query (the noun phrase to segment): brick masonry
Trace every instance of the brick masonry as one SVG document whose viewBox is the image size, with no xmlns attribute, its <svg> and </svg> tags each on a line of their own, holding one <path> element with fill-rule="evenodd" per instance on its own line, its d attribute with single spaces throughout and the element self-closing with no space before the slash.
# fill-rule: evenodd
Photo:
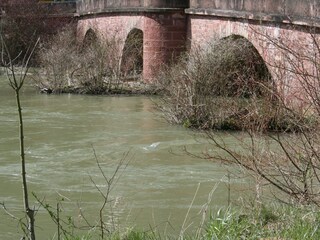
<svg viewBox="0 0 320 240">
<path fill-rule="evenodd" d="M 267 64 L 271 73 L 277 84 L 279 89 L 284 92 L 288 99 L 303 98 L 301 90 L 298 86 L 299 79 L 295 78 L 289 71 L 285 73 L 279 71 L 275 66 L 285 58 L 284 53 L 280 51 L 270 39 L 284 42 L 293 49 L 297 49 L 303 53 L 312 53 L 313 47 L 310 31 L 316 29 L 317 33 L 315 37 L 319 38 L 320 21 L 319 17 L 320 7 L 320 1 L 294 0 L 211 0 L 122 0 L 79 0 L 76 7 L 74 3 L 52 4 L 38 4 L 38 0 L 0 0 L 0 18 L 10 14 L 15 17 L 22 18 L 35 17 L 34 11 L 28 11 L 34 7 L 27 7 L 33 5 L 49 14 L 45 20 L 47 33 L 53 33 L 58 29 L 75 19 L 79 21 L 77 25 L 79 40 L 82 41 L 87 31 L 91 28 L 100 39 L 115 36 L 119 37 L 120 50 L 124 47 L 125 41 L 129 33 L 136 28 L 143 32 L 143 79 L 150 82 L 163 63 L 167 63 L 174 59 L 186 48 L 192 51 L 193 46 L 200 45 L 204 46 L 213 38 L 220 39 L 234 34 L 242 36 L 254 45 Z M 290 66 L 290 59 L 285 63 L 287 69 L 295 67 L 293 62 Z M 314 71 L 313 66 L 301 66 L 309 71 Z M 74 18 L 75 9 L 77 9 L 76 18 Z M 121 58 L 121 50 L 118 53 Z"/>
<path fill-rule="evenodd" d="M 186 23 L 186 16 L 181 12 L 176 12 L 172 13 L 111 13 L 94 17 L 87 17 L 78 21 L 78 37 L 81 42 L 89 28 L 93 30 L 99 38 L 103 39 L 109 36 L 117 36 L 120 40 L 120 49 L 123 49 L 125 41 L 130 31 L 136 28 L 142 30 L 143 34 L 143 79 L 146 81 L 151 81 L 156 72 L 158 71 L 162 64 L 167 63 L 179 55 L 185 49 L 187 24 Z"/>
<path fill-rule="evenodd" d="M 320 21 L 317 16 L 320 11 L 320 1 L 276 0 L 267 1 L 263 0 L 201 0 L 179 1 L 149 0 L 131 1 L 123 0 L 106 2 L 102 0 L 81 0 L 78 7 L 80 17 L 78 23 L 79 39 L 83 38 L 91 27 L 100 37 L 104 37 L 117 34 L 123 47 L 125 40 L 132 29 L 137 28 L 143 31 L 143 77 L 145 81 L 151 81 L 161 65 L 174 59 L 185 49 L 191 50 L 198 45 L 205 47 L 207 43 L 213 39 L 220 39 L 235 34 L 243 37 L 253 44 L 266 63 L 281 94 L 285 95 L 288 102 L 294 99 L 303 99 L 303 92 L 299 83 L 299 79 L 288 71 L 285 72 L 276 67 L 279 63 L 284 64 L 284 68 L 289 70 L 296 67 L 288 61 L 284 61 L 287 57 L 283 51 L 276 47 L 275 41 L 283 42 L 288 46 L 305 54 L 312 51 L 313 44 L 309 30 L 320 29 Z M 313 66 L 306 65 L 302 67 L 313 72 Z"/>
<path fill-rule="evenodd" d="M 189 39 L 189 51 L 198 46 L 205 47 L 210 41 L 224 38 L 233 35 L 239 35 L 245 38 L 252 43 L 264 60 L 271 74 L 279 92 L 285 99 L 288 103 L 298 100 L 302 104 L 305 99 L 304 94 L 300 83 L 304 81 L 289 71 L 300 66 L 302 71 L 309 72 L 313 72 L 313 66 L 306 62 L 303 66 L 296 62 L 294 58 L 292 64 L 288 59 L 289 51 L 277 47 L 277 43 L 281 42 L 285 46 L 292 49 L 296 52 L 306 56 L 308 53 L 312 53 L 314 49 L 313 41 L 310 32 L 309 26 L 295 26 L 284 24 L 269 22 L 261 22 L 242 19 L 235 19 L 213 16 L 201 16 L 191 15 L 188 19 L 188 31 L 187 39 Z M 316 34 L 315 38 L 320 38 Z"/>
</svg>

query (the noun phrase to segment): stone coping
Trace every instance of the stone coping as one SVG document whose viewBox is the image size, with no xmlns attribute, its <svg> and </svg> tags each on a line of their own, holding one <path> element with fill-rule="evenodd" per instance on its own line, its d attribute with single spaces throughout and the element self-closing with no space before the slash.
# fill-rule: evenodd
<svg viewBox="0 0 320 240">
<path fill-rule="evenodd" d="M 315 18 L 299 16 L 292 16 L 281 14 L 277 14 L 258 12 L 241 11 L 233 10 L 210 9 L 204 8 L 191 8 L 187 9 L 183 8 L 160 8 L 138 7 L 126 8 L 116 8 L 96 9 L 86 12 L 78 12 L 73 15 L 77 17 L 93 15 L 99 15 L 111 13 L 164 13 L 179 12 L 183 11 L 189 15 L 210 16 L 214 16 L 218 17 L 238 19 L 258 21 L 278 23 L 289 24 L 304 26 L 312 26 L 320 28 L 320 18 Z"/>
<path fill-rule="evenodd" d="M 82 16 L 93 15 L 99 15 L 107 13 L 163 13 L 178 12 L 184 11 L 185 8 L 159 8 L 139 7 L 135 7 L 133 8 L 114 8 L 98 9 L 94 9 L 88 12 L 78 12 L 74 15 L 80 17 Z"/>
<path fill-rule="evenodd" d="M 191 15 L 214 16 L 219 17 L 239 19 L 244 19 L 257 21 L 270 22 L 289 24 L 299 25 L 304 26 L 309 26 L 320 27 L 320 18 L 315 18 L 299 16 L 291 16 L 287 15 L 277 14 L 258 12 L 252 13 L 254 12 L 241 11 L 231 10 L 209 9 L 194 9 L 190 8 L 185 10 L 185 13 Z"/>
</svg>

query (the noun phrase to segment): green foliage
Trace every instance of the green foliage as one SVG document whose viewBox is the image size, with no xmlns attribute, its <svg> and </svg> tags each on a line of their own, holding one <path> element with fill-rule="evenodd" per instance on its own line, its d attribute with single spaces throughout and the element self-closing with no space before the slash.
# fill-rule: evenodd
<svg viewBox="0 0 320 240">
<path fill-rule="evenodd" d="M 144 231 L 133 229 L 128 229 L 127 232 L 122 233 L 117 231 L 112 233 L 111 233 L 102 239 L 107 240 L 158 240 L 162 239 L 162 237 L 156 233 L 151 231 Z M 91 240 L 96 239 L 90 234 L 83 236 L 76 236 L 65 239 L 67 240 Z"/>
<path fill-rule="evenodd" d="M 131 229 L 124 233 L 116 232 L 107 236 L 105 240 L 138 240 L 185 239 L 211 239 L 228 240 L 243 239 L 247 240 L 260 239 L 288 239 L 301 240 L 320 239 L 320 231 L 319 227 L 320 213 L 309 208 L 303 209 L 291 206 L 291 207 L 280 205 L 262 206 L 261 209 L 233 209 L 229 208 L 225 210 L 220 210 L 211 216 L 208 222 L 203 235 L 198 237 L 192 235 L 188 236 L 172 237 L 164 235 L 154 231 L 143 231 L 135 229 Z M 68 240 L 88 240 L 95 239 L 89 235 L 88 236 L 68 238 Z"/>
<path fill-rule="evenodd" d="M 227 209 L 226 211 L 218 211 L 218 213 L 212 216 L 207 227 L 207 232 L 206 239 L 217 239 L 221 240 L 238 239 L 259 239 L 263 238 L 288 239 L 320 239 L 320 234 L 319 223 L 318 221 L 320 216 L 318 211 L 314 212 L 313 209 L 300 209 L 296 207 L 280 206 L 272 206 L 270 207 L 262 206 L 261 210 L 251 210 L 246 209 L 246 214 L 242 214 L 243 211 Z"/>
<path fill-rule="evenodd" d="M 262 237 L 261 232 L 255 231 L 259 228 L 255 223 L 251 221 L 247 215 L 241 215 L 237 213 L 232 213 L 230 209 L 224 212 L 220 211 L 216 214 L 212 216 L 209 222 L 207 229 L 207 239 L 254 239 L 257 237 Z"/>
<path fill-rule="evenodd" d="M 265 225 L 269 223 L 274 222 L 280 218 L 272 211 L 272 210 L 268 208 L 264 205 L 263 205 L 260 212 L 259 219 L 263 226 L 264 225 Z"/>
<path fill-rule="evenodd" d="M 131 230 L 133 231 L 128 231 L 130 232 L 121 239 L 122 240 L 141 240 L 145 239 L 152 240 L 160 239 L 161 237 L 155 233 L 151 231 L 145 232 L 146 231 Z"/>
<path fill-rule="evenodd" d="M 246 240 L 261 239 L 286 239 L 303 240 L 320 239 L 320 214 L 317 209 L 309 208 L 300 208 L 295 206 L 281 205 L 276 204 L 272 205 L 263 205 L 259 208 L 247 208 L 243 206 L 243 209 L 235 208 L 228 208 L 224 210 L 221 209 L 212 215 L 208 221 L 203 234 L 199 236 L 195 236 L 195 231 L 192 235 L 178 236 L 171 236 L 160 233 L 156 230 L 143 231 L 138 229 L 128 229 L 123 232 L 116 231 L 109 234 L 102 239 L 109 240 L 159 240 L 163 239 L 167 240 L 172 239 L 172 240 L 203 239 L 235 240 L 242 239 Z M 89 233 L 87 235 L 81 236 L 75 236 L 66 238 L 66 240 L 89 240 L 98 239 Z"/>
<path fill-rule="evenodd" d="M 70 237 L 69 239 L 69 237 L 64 240 L 93 240 L 93 238 L 89 235 L 87 236 L 80 236 Z"/>
</svg>

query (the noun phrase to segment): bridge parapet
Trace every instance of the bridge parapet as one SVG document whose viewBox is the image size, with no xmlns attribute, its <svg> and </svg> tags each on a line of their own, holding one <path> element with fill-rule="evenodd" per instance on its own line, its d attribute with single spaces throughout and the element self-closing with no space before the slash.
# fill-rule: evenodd
<svg viewBox="0 0 320 240">
<path fill-rule="evenodd" d="M 309 1 L 311 0 L 214 0 L 216 1 L 208 0 L 190 0 L 190 8 L 185 11 L 190 14 L 207 15 L 248 19 L 269 21 L 308 25 L 312 24 L 319 25 L 320 23 L 320 0 Z"/>
<path fill-rule="evenodd" d="M 77 13 L 80 15 L 84 15 L 94 13 L 113 12 L 111 11 L 118 12 L 124 12 L 128 11 L 132 12 L 147 11 L 151 11 L 163 9 L 163 10 L 167 11 L 171 9 L 187 8 L 189 4 L 189 1 L 183 0 L 79 0 L 77 3 Z"/>
</svg>

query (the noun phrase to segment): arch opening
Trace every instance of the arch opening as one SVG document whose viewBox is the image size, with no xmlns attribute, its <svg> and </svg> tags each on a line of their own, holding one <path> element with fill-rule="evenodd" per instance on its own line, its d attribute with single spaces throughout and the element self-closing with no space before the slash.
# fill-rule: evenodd
<svg viewBox="0 0 320 240">
<path fill-rule="evenodd" d="M 254 96 L 257 97 L 262 97 L 271 92 L 269 88 L 273 88 L 272 78 L 267 66 L 258 51 L 250 41 L 239 35 L 231 35 L 217 41 L 210 45 L 209 49 L 203 59 L 202 67 L 203 69 L 201 74 L 206 74 L 210 71 L 210 75 L 205 77 L 205 82 L 200 81 L 196 90 L 206 95 L 208 94 L 216 96 L 249 98 Z M 207 68 L 208 71 L 204 70 Z"/>
<path fill-rule="evenodd" d="M 82 45 L 83 45 L 83 48 L 87 48 L 92 46 L 96 44 L 98 42 L 98 38 L 96 34 L 93 29 L 90 28 L 86 33 L 84 37 Z"/>
<path fill-rule="evenodd" d="M 250 129 L 256 131 L 264 131 L 272 129 L 278 129 L 280 124 L 278 120 L 276 95 L 273 80 L 267 66 L 258 51 L 250 41 L 239 35 L 232 35 L 212 42 L 207 49 L 192 58 L 195 59 L 193 76 L 195 76 L 195 92 L 193 98 L 195 106 L 203 106 L 196 110 L 196 115 L 191 117 L 193 126 L 203 128 L 211 128 L 229 130 L 233 130 Z"/>
<path fill-rule="evenodd" d="M 134 80 L 140 78 L 143 70 L 143 31 L 139 29 L 135 28 L 129 32 L 129 33 L 125 42 L 122 55 L 121 66 L 121 71 L 124 77 L 128 80 Z"/>
</svg>

